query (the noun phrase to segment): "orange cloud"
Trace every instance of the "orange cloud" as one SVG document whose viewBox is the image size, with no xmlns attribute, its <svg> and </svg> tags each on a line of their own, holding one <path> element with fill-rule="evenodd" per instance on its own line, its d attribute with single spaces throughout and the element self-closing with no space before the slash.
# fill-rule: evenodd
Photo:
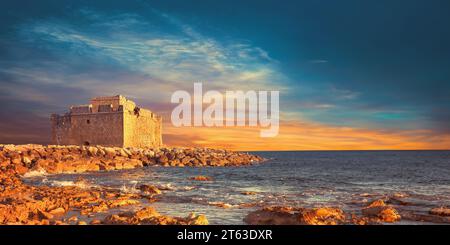
<svg viewBox="0 0 450 245">
<path fill-rule="evenodd" d="M 250 151 L 255 150 L 405 150 L 428 149 L 450 149 L 450 135 L 442 135 L 440 136 L 429 130 L 401 130 L 397 131 L 389 130 L 378 130 L 333 126 L 325 125 L 317 123 L 294 121 L 284 121 L 280 123 L 280 131 L 278 136 L 273 138 L 263 138 L 259 137 L 260 128 L 240 127 L 183 127 L 177 128 L 168 123 L 164 127 L 164 140 L 167 145 L 188 147 L 191 146 L 221 148 L 233 150 Z"/>
</svg>

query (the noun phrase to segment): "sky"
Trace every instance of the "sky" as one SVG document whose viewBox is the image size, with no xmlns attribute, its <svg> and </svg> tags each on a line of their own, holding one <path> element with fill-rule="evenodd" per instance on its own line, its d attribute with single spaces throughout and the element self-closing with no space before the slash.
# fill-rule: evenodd
<svg viewBox="0 0 450 245">
<path fill-rule="evenodd" d="M 200 146 L 244 150 L 377 150 L 450 149 L 450 14 L 450 2 L 443 0 L 419 1 L 352 0 L 330 1 L 145 1 L 141 0 L 119 1 L 24 1 L 1 2 L 0 30 L 0 143 L 50 143 L 50 113 L 65 113 L 70 105 L 86 104 L 91 97 L 121 94 L 163 116 L 163 142 L 171 146 Z M 276 138 L 259 138 L 259 128 L 243 127 L 174 127 L 170 121 L 170 113 L 177 104 L 170 103 L 171 94 L 177 90 L 192 91 L 194 82 L 202 82 L 205 90 L 257 90 L 280 90 L 280 131 Z"/>
</svg>

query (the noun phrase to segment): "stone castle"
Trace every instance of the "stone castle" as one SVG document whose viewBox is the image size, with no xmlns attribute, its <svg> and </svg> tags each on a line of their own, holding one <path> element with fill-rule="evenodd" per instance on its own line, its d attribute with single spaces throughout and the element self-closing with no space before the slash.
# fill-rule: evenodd
<svg viewBox="0 0 450 245">
<path fill-rule="evenodd" d="M 148 110 L 136 106 L 134 102 L 121 95 L 116 96 L 92 98 L 89 105 L 71 106 L 69 112 L 63 115 L 52 114 L 51 118 L 52 128 L 52 143 L 58 145 L 96 145 L 126 147 L 157 147 L 162 145 L 162 118 Z"/>
</svg>

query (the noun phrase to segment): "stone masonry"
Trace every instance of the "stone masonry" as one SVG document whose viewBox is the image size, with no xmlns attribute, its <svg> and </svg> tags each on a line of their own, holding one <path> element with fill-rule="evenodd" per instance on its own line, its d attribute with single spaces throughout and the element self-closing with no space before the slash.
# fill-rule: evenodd
<svg viewBox="0 0 450 245">
<path fill-rule="evenodd" d="M 127 99 L 122 95 L 92 98 L 89 105 L 71 106 L 69 112 L 63 115 L 52 114 L 51 118 L 52 126 L 52 143 L 58 145 L 97 145 L 123 147 L 158 147 L 162 145 L 162 118 L 150 111 L 139 107 L 132 101 Z"/>
</svg>

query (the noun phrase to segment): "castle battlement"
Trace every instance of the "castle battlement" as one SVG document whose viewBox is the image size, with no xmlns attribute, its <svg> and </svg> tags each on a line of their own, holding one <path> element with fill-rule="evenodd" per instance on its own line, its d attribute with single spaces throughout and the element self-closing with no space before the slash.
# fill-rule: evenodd
<svg viewBox="0 0 450 245">
<path fill-rule="evenodd" d="M 132 101 L 121 95 L 101 97 L 95 97 L 90 100 L 90 104 L 82 105 L 70 106 L 69 112 L 63 115 L 52 114 L 51 118 L 52 126 L 52 138 L 53 144 L 64 145 L 98 145 L 128 147 L 147 147 L 162 146 L 162 140 L 161 134 L 162 124 L 162 118 L 149 110 L 139 107 Z"/>
</svg>

